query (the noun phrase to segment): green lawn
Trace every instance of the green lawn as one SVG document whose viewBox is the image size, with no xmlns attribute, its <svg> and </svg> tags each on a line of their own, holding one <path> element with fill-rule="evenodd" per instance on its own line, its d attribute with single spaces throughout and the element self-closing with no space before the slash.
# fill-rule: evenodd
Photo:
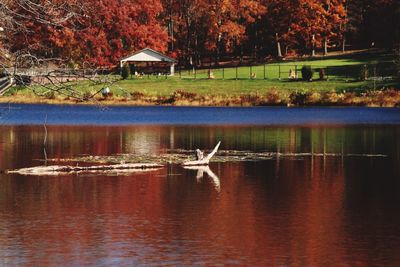
<svg viewBox="0 0 400 267">
<path fill-rule="evenodd" d="M 178 90 L 196 93 L 198 95 L 211 95 L 226 96 L 248 94 L 262 94 L 274 90 L 284 95 L 293 92 L 335 92 L 352 91 L 363 92 L 370 90 L 391 87 L 400 88 L 399 84 L 390 79 L 384 79 L 360 81 L 359 77 L 362 66 L 368 65 L 369 76 L 386 77 L 395 75 L 396 71 L 393 54 L 377 53 L 366 53 L 362 54 L 355 54 L 332 58 L 313 60 L 263 64 L 251 67 L 247 66 L 228 68 L 220 68 L 212 69 L 215 79 L 207 79 L 207 69 L 197 70 L 195 74 L 190 70 L 178 71 L 174 77 L 156 76 L 131 77 L 125 80 L 118 80 L 109 87 L 116 97 L 130 97 L 132 92 L 138 92 L 150 96 L 168 96 Z M 92 94 L 101 89 L 103 85 L 94 85 L 89 82 L 80 82 L 71 86 L 75 89 Z M 304 64 L 311 66 L 315 71 L 312 82 L 301 81 L 301 68 Z M 289 69 L 297 70 L 298 80 L 288 80 Z M 28 88 L 18 88 L 18 94 L 27 96 L 32 94 Z M 318 71 L 322 67 L 327 75 L 327 80 L 319 80 Z M 250 79 L 251 72 L 256 74 L 256 79 Z M 43 92 L 47 90 L 38 89 Z"/>
<path fill-rule="evenodd" d="M 399 85 L 388 79 L 383 81 L 359 81 L 360 72 L 363 65 L 368 66 L 370 76 L 393 76 L 395 72 L 395 66 L 393 63 L 393 56 L 389 54 L 367 54 L 363 55 L 354 55 L 345 57 L 315 60 L 287 62 L 260 65 L 251 67 L 245 66 L 235 68 L 223 68 L 211 69 L 216 79 L 208 79 L 207 69 L 196 70 L 195 74 L 192 70 L 177 71 L 175 77 L 155 76 L 133 77 L 126 80 L 122 80 L 113 85 L 111 88 L 116 95 L 123 95 L 135 91 L 150 95 L 169 95 L 177 90 L 182 90 L 190 92 L 194 92 L 201 95 L 215 95 L 261 93 L 270 90 L 278 90 L 283 92 L 300 91 L 308 91 L 312 90 L 319 91 L 363 91 L 369 89 L 388 87 L 398 87 Z M 288 79 L 289 69 L 296 70 L 298 77 L 301 78 L 301 66 L 308 65 L 312 67 L 315 71 L 312 82 L 305 82 L 300 79 L 295 81 Z M 318 72 L 320 68 L 324 69 L 328 79 L 320 81 Z M 256 73 L 256 79 L 250 79 L 251 73 Z"/>
</svg>

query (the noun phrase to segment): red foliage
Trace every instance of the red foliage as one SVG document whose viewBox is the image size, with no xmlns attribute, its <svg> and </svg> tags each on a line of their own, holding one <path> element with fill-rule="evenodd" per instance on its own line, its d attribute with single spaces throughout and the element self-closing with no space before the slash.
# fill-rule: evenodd
<svg viewBox="0 0 400 267">
<path fill-rule="evenodd" d="M 321 46 L 325 38 L 329 41 L 335 40 L 343 34 L 346 13 L 345 8 L 345 0 L 296 0 L 292 1 L 280 0 L 275 0 L 268 3 L 267 22 L 278 34 L 280 41 L 291 48 L 310 49 L 312 45 Z M 312 36 L 316 37 L 313 42 Z"/>
<path fill-rule="evenodd" d="M 13 36 L 13 51 L 26 49 L 37 55 L 47 57 L 59 57 L 83 64 L 87 62 L 99 66 L 108 66 L 115 65 L 120 58 L 133 51 L 148 47 L 164 52 L 167 47 L 167 35 L 158 18 L 163 9 L 159 0 L 149 0 L 145 1 L 135 0 L 80 0 L 84 6 L 84 14 L 65 21 L 60 24 L 42 23 L 41 21 L 21 18 L 20 21 L 28 31 L 22 31 Z M 19 13 L 24 14 L 24 10 L 20 9 Z"/>
<path fill-rule="evenodd" d="M 117 64 L 120 58 L 132 52 L 147 47 L 166 53 L 169 42 L 168 52 L 170 56 L 197 60 L 202 53 L 207 55 L 242 51 L 248 55 L 259 48 L 271 52 L 277 37 L 284 51 L 289 53 L 310 51 L 312 47 L 321 48 L 324 43 L 339 44 L 344 38 L 345 31 L 350 38 L 357 31 L 371 36 L 361 36 L 360 39 L 375 41 L 391 40 L 400 35 L 395 18 L 399 16 L 398 1 L 392 0 L 356 0 L 352 1 L 344 0 L 145 0 L 35 0 L 35 5 L 20 5 L 33 1 L 15 0 L 6 2 L 15 17 L 15 25 L 21 25 L 18 31 L 10 33 L 6 38 L 0 34 L 0 40 L 7 40 L 7 45 L 12 51 L 27 50 L 37 56 L 63 58 L 81 64 L 89 63 L 99 66 L 109 66 Z M 392 18 L 393 22 L 378 19 L 383 16 Z M 390 29 L 394 34 L 384 34 Z"/>
<path fill-rule="evenodd" d="M 93 8 L 89 12 L 89 20 L 85 21 L 85 29 L 76 36 L 78 42 L 78 46 L 84 60 L 100 66 L 107 66 L 116 64 L 119 60 L 130 52 L 149 47 L 165 53 L 167 46 L 167 33 L 157 19 L 162 10 L 162 4 L 157 0 L 149 0 L 145 1 L 135 0 L 104 0 L 100 1 L 96 0 L 87 0 L 92 2 Z"/>
</svg>

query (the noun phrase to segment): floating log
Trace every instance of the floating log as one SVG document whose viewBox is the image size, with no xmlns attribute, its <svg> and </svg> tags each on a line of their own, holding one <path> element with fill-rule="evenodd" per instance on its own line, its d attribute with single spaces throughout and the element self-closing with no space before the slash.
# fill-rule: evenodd
<svg viewBox="0 0 400 267">
<path fill-rule="evenodd" d="M 25 175 L 52 175 L 69 173 L 94 172 L 108 172 L 112 171 L 117 172 L 117 171 L 138 170 L 156 169 L 157 168 L 163 167 L 163 165 L 152 163 L 126 163 L 122 164 L 105 165 L 93 166 L 62 166 L 58 165 L 46 166 L 40 166 L 27 168 L 23 168 L 14 170 L 8 170 L 5 172 L 11 174 L 13 173 Z"/>
<path fill-rule="evenodd" d="M 220 140 L 218 143 L 210 154 L 206 155 L 208 156 L 204 158 L 204 153 L 202 152 L 198 149 L 196 149 L 196 152 L 197 160 L 193 161 L 188 161 L 183 163 L 184 166 L 189 166 L 204 165 L 208 165 L 210 160 L 214 155 L 217 151 L 221 143 Z"/>
</svg>

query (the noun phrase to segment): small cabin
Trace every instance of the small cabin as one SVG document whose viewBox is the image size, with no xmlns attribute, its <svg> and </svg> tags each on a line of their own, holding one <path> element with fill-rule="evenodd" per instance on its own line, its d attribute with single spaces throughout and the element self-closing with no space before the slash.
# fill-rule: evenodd
<svg viewBox="0 0 400 267">
<path fill-rule="evenodd" d="M 121 69 L 126 64 L 128 64 L 131 70 L 131 73 L 140 74 L 156 74 L 169 75 L 173 76 L 175 72 L 175 65 L 177 62 L 176 60 L 150 48 L 146 48 L 121 59 L 120 64 Z"/>
</svg>

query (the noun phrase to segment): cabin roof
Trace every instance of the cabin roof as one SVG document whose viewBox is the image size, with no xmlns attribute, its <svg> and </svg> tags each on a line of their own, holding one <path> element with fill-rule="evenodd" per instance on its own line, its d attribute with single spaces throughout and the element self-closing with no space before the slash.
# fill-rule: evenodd
<svg viewBox="0 0 400 267">
<path fill-rule="evenodd" d="M 120 60 L 121 64 L 124 62 L 165 62 L 176 63 L 176 60 L 150 48 L 145 48 L 130 55 L 125 57 Z"/>
</svg>

